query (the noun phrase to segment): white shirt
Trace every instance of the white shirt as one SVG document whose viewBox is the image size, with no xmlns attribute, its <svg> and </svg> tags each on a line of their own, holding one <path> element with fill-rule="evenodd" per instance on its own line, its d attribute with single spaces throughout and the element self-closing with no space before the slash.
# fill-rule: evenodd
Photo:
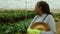
<svg viewBox="0 0 60 34">
<path fill-rule="evenodd" d="M 43 14 L 42 16 L 36 15 L 35 17 L 37 17 L 36 20 L 34 22 L 42 22 L 42 21 L 45 18 L 45 20 L 43 22 L 47 23 L 48 22 L 48 17 L 46 17 L 46 14 Z M 45 17 L 46 17 L 46 18 Z"/>
<path fill-rule="evenodd" d="M 55 34 L 56 32 L 55 22 L 53 16 L 52 15 L 48 15 L 44 21 L 43 22 L 48 23 L 49 27 L 50 25 L 51 31 L 47 32 L 46 31 L 42 31 L 41 34 Z M 29 27 L 28 27 L 29 29 L 32 24 L 33 23 L 38 22 L 42 22 L 43 19 L 47 14 L 43 14 L 42 16 L 36 15 L 32 21 Z"/>
</svg>

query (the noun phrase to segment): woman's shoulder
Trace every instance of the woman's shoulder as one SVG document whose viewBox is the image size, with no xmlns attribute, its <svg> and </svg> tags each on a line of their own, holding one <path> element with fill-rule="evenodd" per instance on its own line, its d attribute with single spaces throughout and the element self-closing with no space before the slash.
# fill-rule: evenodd
<svg viewBox="0 0 60 34">
<path fill-rule="evenodd" d="M 54 17 L 50 14 L 49 13 L 48 18 L 52 18 Z"/>
<path fill-rule="evenodd" d="M 49 17 L 53 17 L 50 13 L 48 16 Z"/>
</svg>

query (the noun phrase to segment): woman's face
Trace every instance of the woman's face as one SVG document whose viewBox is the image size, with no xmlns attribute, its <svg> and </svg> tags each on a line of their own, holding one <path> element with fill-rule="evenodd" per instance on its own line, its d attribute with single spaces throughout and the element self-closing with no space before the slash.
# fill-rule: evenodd
<svg viewBox="0 0 60 34">
<path fill-rule="evenodd" d="M 38 3 L 35 7 L 35 10 L 38 15 L 42 15 L 43 13 L 41 9 L 41 7 L 38 7 Z"/>
</svg>

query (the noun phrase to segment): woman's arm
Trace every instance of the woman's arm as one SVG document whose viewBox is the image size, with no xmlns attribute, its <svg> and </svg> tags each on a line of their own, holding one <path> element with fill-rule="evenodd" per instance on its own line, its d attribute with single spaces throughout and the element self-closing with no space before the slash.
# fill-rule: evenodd
<svg viewBox="0 0 60 34">
<path fill-rule="evenodd" d="M 52 31 L 45 32 L 47 31 L 42 31 L 41 34 L 56 34 L 56 30 L 55 23 L 54 19 L 52 15 L 48 15 L 47 19 L 48 17 L 48 25 L 50 26 L 51 30 Z"/>
</svg>

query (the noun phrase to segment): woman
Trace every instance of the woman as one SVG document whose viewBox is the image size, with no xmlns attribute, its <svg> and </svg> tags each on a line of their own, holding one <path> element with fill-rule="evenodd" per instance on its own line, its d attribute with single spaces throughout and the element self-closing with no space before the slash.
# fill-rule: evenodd
<svg viewBox="0 0 60 34">
<path fill-rule="evenodd" d="M 37 2 L 37 3 L 35 7 L 35 10 L 37 14 L 32 21 L 29 27 L 27 28 L 30 28 L 32 24 L 32 23 L 37 22 L 42 22 L 43 18 L 47 15 L 48 15 L 44 21 L 44 23 L 48 23 L 49 27 L 50 25 L 51 30 L 47 32 L 48 31 L 41 31 L 41 33 L 39 34 L 56 34 L 56 30 L 55 23 L 54 19 L 51 13 L 50 14 L 50 9 L 48 4 L 44 1 L 41 1 Z"/>
</svg>

